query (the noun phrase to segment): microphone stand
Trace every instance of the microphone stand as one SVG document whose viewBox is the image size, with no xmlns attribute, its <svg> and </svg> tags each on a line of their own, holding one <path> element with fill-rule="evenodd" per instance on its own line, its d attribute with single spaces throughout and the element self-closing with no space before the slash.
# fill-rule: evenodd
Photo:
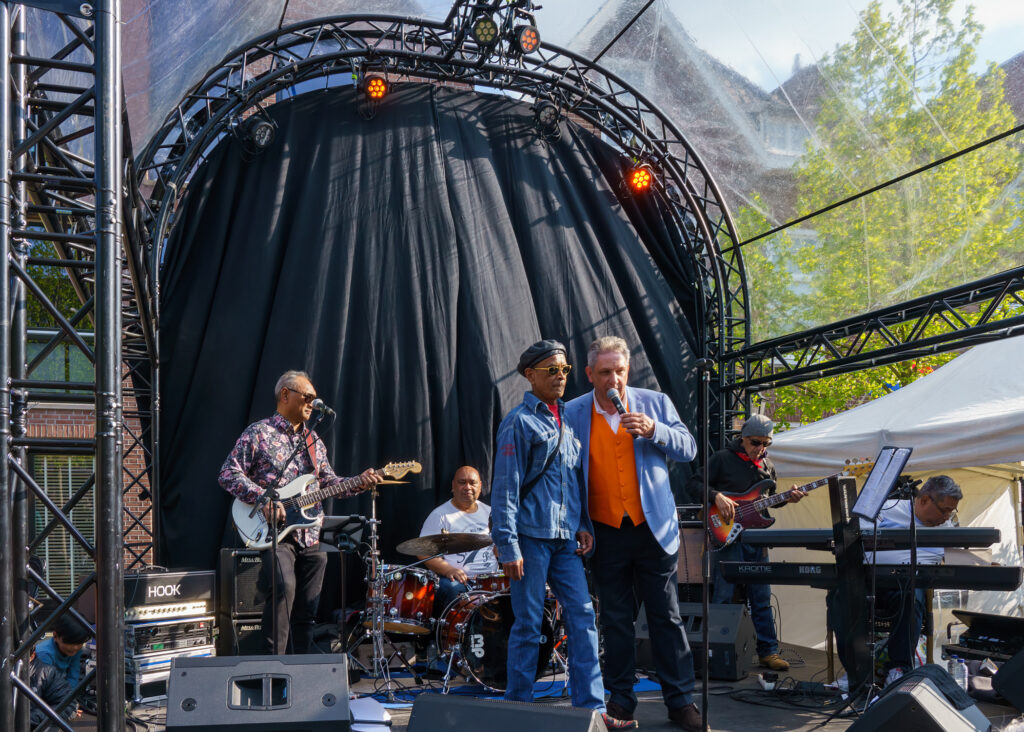
<svg viewBox="0 0 1024 732">
<path fill-rule="evenodd" d="M 708 476 L 709 444 L 709 408 L 711 383 L 710 379 L 714 366 L 714 360 L 707 358 L 697 360 L 697 367 L 701 373 L 702 386 L 700 410 L 700 420 L 704 427 L 701 451 L 703 516 L 702 593 L 702 617 L 701 630 L 703 659 L 702 668 L 701 721 L 703 732 L 709 732 L 709 629 L 710 597 L 709 592 L 711 577 L 710 567 L 711 553 L 709 539 L 710 492 Z"/>
<path fill-rule="evenodd" d="M 276 605 L 277 599 L 277 578 L 279 570 L 278 543 L 279 529 L 274 502 L 279 498 L 278 492 L 288 468 L 291 464 L 300 450 L 305 447 L 305 434 L 292 451 L 274 482 L 264 490 L 262 495 L 254 504 L 249 516 L 254 516 L 256 512 L 269 502 L 270 508 L 267 513 L 267 518 L 271 533 L 271 592 L 269 600 Z M 271 612 L 271 626 L 273 655 L 279 655 L 277 627 L 277 612 Z M 309 430 L 313 431 L 325 414 L 320 411 Z"/>
</svg>

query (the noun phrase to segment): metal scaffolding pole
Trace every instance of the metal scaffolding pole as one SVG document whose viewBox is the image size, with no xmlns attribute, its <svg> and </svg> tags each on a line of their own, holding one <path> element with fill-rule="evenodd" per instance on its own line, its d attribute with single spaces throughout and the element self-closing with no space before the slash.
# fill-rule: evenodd
<svg viewBox="0 0 1024 732">
<path fill-rule="evenodd" d="M 7 163 L 11 147 L 11 88 L 7 81 L 10 71 L 11 39 L 9 6 L 0 2 L 0 76 L 4 81 L 0 90 L 0 158 L 3 162 L 3 172 L 0 178 L 0 240 L 3 248 L 0 258 L 0 462 L 0 552 L 10 558 L 12 550 L 11 513 L 9 498 L 11 472 L 8 467 L 10 452 L 9 444 L 10 428 L 9 380 L 10 322 L 8 310 L 9 276 L 7 256 L 10 239 L 10 169 Z M 10 610 L 13 606 L 13 573 L 0 570 L 0 658 L 3 665 L 0 675 L 0 732 L 13 732 L 15 721 L 12 674 L 14 670 L 11 664 L 14 647 L 14 623 Z"/>
<path fill-rule="evenodd" d="M 121 37 L 120 22 L 120 0 L 101 0 L 95 4 L 96 55 L 95 60 L 95 111 L 96 257 L 96 496 L 97 584 L 103 590 L 97 593 L 97 688 L 99 729 L 115 731 L 125 730 L 124 705 L 124 640 L 123 636 L 124 594 L 123 588 L 121 366 L 121 282 L 122 100 L 120 86 Z"/>
<path fill-rule="evenodd" d="M 14 593 L 15 647 L 20 647 L 29 631 L 26 548 L 29 542 L 29 505 L 25 482 L 15 474 L 11 474 L 10 487 L 12 498 L 12 552 L 9 556 L 14 577 Z M 25 284 L 17 277 L 11 279 L 10 378 L 16 381 L 26 378 L 27 350 L 27 308 Z M 12 70 L 16 96 L 12 131 L 14 145 L 19 145 L 28 136 L 27 123 L 28 108 L 27 71 L 22 63 Z M 11 387 L 11 434 L 14 442 L 27 436 L 28 389 Z M 12 52 L 16 56 L 27 56 L 27 29 L 25 7 L 20 7 L 13 20 Z M 13 227 L 15 232 L 27 230 L 27 196 L 25 182 L 17 182 L 14 191 Z M 27 241 L 20 236 L 13 241 L 9 254 L 24 269 L 28 253 Z M 21 702 L 16 708 L 16 728 L 23 731 L 30 728 L 30 704 Z M 10 458 L 27 469 L 28 451 L 22 446 L 12 450 Z M 27 686 L 29 679 L 29 664 L 27 660 L 20 665 L 20 678 Z M 24 172 L 26 155 L 12 162 L 15 172 Z"/>
</svg>

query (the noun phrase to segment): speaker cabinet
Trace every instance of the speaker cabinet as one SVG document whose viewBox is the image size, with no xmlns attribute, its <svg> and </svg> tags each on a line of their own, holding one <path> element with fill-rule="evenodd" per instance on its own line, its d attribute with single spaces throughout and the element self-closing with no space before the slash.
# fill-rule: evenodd
<svg viewBox="0 0 1024 732">
<path fill-rule="evenodd" d="M 261 616 L 263 609 L 263 599 L 257 589 L 258 580 L 262 561 L 261 551 L 245 549 L 221 549 L 219 560 L 219 576 L 221 607 L 221 613 L 231 618 Z"/>
<path fill-rule="evenodd" d="M 680 612 L 694 659 L 695 672 L 700 675 L 706 658 L 709 666 L 709 679 L 735 681 L 746 677 L 750 670 L 756 650 L 756 635 L 747 607 L 742 604 L 713 604 L 709 606 L 710 620 L 708 628 L 709 650 L 705 654 L 703 650 L 703 616 L 701 603 L 680 603 Z"/>
<path fill-rule="evenodd" d="M 424 693 L 417 696 L 408 724 L 408 732 L 462 732 L 484 728 L 489 732 L 579 732 L 608 732 L 600 713 L 594 710 L 514 702 L 484 700 L 452 695 Z"/>
<path fill-rule="evenodd" d="M 1002 664 L 992 679 L 992 686 L 1002 697 L 1020 711 L 1024 712 L 1024 651 L 1020 651 Z"/>
<path fill-rule="evenodd" d="M 263 638 L 262 617 L 235 618 L 222 614 L 218 621 L 219 634 L 217 642 L 217 656 L 245 656 L 258 655 L 266 653 Z"/>
<path fill-rule="evenodd" d="M 992 727 L 984 715 L 974 704 L 958 711 L 950 704 L 946 697 L 930 679 L 912 672 L 889 688 L 849 727 L 847 732 L 874 732 L 878 730 L 904 730 L 915 732 L 988 732 Z"/>
<path fill-rule="evenodd" d="M 332 732 L 351 729 L 348 698 L 347 659 L 343 654 L 293 656 L 257 656 L 241 658 L 175 658 L 169 675 L 166 730 L 170 732 L 213 732 L 245 730 L 249 732 Z"/>
</svg>

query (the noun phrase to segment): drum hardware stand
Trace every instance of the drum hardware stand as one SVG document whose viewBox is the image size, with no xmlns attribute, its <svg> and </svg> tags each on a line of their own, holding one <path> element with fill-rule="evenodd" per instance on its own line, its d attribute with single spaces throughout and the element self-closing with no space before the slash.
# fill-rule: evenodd
<svg viewBox="0 0 1024 732">
<path fill-rule="evenodd" d="M 376 484 L 369 490 L 371 502 L 371 516 L 368 522 L 370 533 L 369 541 L 370 549 L 367 562 L 369 573 L 367 579 L 371 589 L 368 609 L 371 621 L 370 634 L 373 646 L 372 662 L 373 666 L 371 677 L 385 679 L 384 689 L 387 701 L 396 702 L 390 670 L 390 662 L 396 655 L 403 665 L 413 676 L 416 683 L 423 684 L 423 679 L 402 655 L 384 630 L 386 611 L 385 606 L 388 600 L 384 593 L 385 582 L 381 567 L 378 539 L 378 527 L 380 522 L 377 516 L 376 502 L 378 494 Z M 390 656 L 385 656 L 385 643 L 393 652 Z M 351 658 L 354 647 L 359 639 L 348 649 L 347 654 Z"/>
</svg>

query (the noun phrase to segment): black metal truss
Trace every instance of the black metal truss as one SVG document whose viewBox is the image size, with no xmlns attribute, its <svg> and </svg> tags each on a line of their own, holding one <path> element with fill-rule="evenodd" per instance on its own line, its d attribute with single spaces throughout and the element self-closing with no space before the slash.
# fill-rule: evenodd
<svg viewBox="0 0 1024 732">
<path fill-rule="evenodd" d="M 1024 266 L 983 279 L 835 323 L 755 344 L 726 355 L 722 367 L 728 378 L 728 388 L 736 399 L 741 395 L 967 347 L 989 341 L 1024 333 Z"/>
<path fill-rule="evenodd" d="M 651 165 L 658 195 L 663 196 L 685 240 L 685 255 L 701 273 L 694 284 L 702 317 L 702 355 L 719 360 L 724 353 L 744 347 L 748 341 L 746 283 L 737 238 L 720 192 L 705 166 L 676 126 L 648 100 L 620 78 L 572 52 L 545 44 L 532 54 L 520 55 L 504 37 L 489 47 L 474 43 L 467 29 L 480 12 L 491 13 L 502 28 L 511 27 L 528 3 L 472 3 L 459 1 L 443 23 L 393 16 L 340 16 L 297 24 L 265 35 L 228 54 L 170 113 L 137 162 L 137 169 L 156 179 L 149 204 L 159 215 L 153 227 L 152 270 L 156 270 L 177 202 L 197 167 L 218 141 L 258 106 L 273 102 L 272 96 L 301 82 L 338 75 L 361 77 L 367 70 L 385 74 L 391 80 L 444 81 L 511 94 L 535 103 L 545 101 L 556 104 L 560 112 L 595 128 L 635 162 Z M 711 431 L 716 442 L 732 415 L 714 405 L 711 412 L 717 416 Z"/>
<path fill-rule="evenodd" d="M 153 539 L 125 541 L 128 534 L 148 533 L 144 523 L 148 509 L 123 515 L 124 490 L 140 491 L 144 475 L 152 482 L 153 368 L 156 350 L 144 204 L 137 191 L 120 80 L 120 2 L 101 0 L 93 3 L 75 3 L 70 11 L 96 20 L 47 11 L 35 11 L 64 32 L 68 42 L 54 53 L 41 53 L 27 45 L 26 6 L 0 3 L 0 53 L 4 86 L 0 94 L 0 152 L 5 162 L 0 199 L 0 232 L 3 242 L 0 300 L 9 317 L 0 318 L 0 350 L 4 351 L 0 406 L 2 428 L 0 533 L 4 538 L 0 604 L 14 608 L 14 622 L 4 623 L 0 643 L 4 672 L 0 676 L 0 732 L 28 728 L 26 677 L 30 649 L 62 612 L 74 612 L 74 603 L 92 588 L 96 590 L 97 692 L 100 728 L 124 730 L 123 569 L 152 559 Z M 58 532 L 74 543 L 96 568 L 63 596 L 27 561 L 46 538 Z M 28 411 L 37 403 L 79 404 L 95 409 L 95 437 L 40 438 L 28 433 Z M 69 500 L 57 506 L 28 467 L 33 453 L 93 456 L 95 470 L 79 485 L 71 486 Z M 40 367 L 52 352 L 68 345 L 91 367 L 91 376 L 74 383 L 43 378 Z M 30 303 L 48 313 L 56 327 L 45 332 L 40 351 L 28 353 L 26 311 Z M 40 587 L 57 605 L 50 613 L 29 617 L 29 587 Z M 93 511 L 94 541 L 73 522 L 72 509 Z M 43 530 L 33 538 L 29 531 L 31 505 L 47 517 Z M 55 298 L 54 282 L 65 283 L 71 296 Z M 133 458 L 127 474 L 122 456 Z M 21 703 L 11 704 L 16 689 Z"/>
</svg>

